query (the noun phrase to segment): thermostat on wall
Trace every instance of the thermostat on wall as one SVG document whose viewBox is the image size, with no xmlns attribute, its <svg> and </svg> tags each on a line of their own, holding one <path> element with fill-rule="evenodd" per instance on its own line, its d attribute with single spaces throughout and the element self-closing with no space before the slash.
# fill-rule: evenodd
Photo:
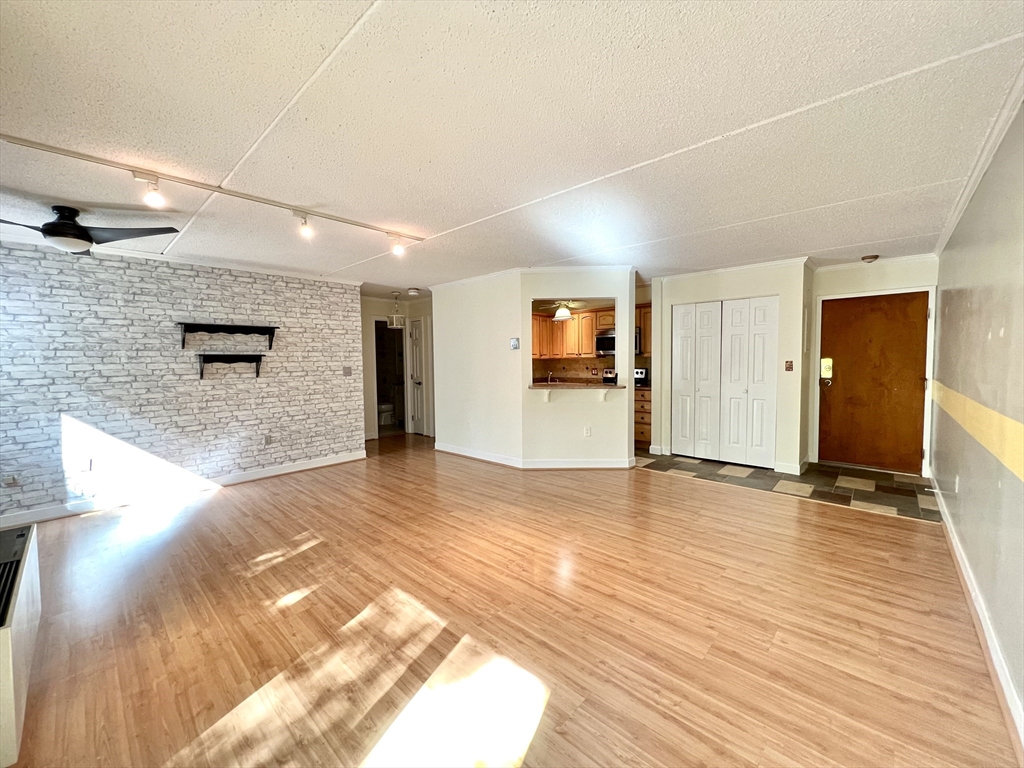
<svg viewBox="0 0 1024 768">
<path fill-rule="evenodd" d="M 514 337 L 510 339 L 510 350 L 518 350 L 520 347 L 520 339 Z"/>
</svg>

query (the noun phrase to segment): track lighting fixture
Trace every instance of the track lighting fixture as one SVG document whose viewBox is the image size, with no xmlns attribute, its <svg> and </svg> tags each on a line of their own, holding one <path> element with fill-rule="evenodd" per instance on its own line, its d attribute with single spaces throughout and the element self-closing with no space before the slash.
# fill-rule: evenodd
<svg viewBox="0 0 1024 768">
<path fill-rule="evenodd" d="M 406 250 L 397 236 L 393 234 L 388 235 L 390 241 L 392 242 L 391 251 L 393 254 L 400 257 L 404 255 Z"/>
<path fill-rule="evenodd" d="M 315 235 L 313 228 L 308 223 L 307 214 L 300 211 L 293 211 L 294 216 L 300 219 L 299 231 L 303 238 L 309 240 Z"/>
<path fill-rule="evenodd" d="M 166 204 L 166 200 L 163 195 L 159 192 L 159 178 L 154 175 L 146 173 L 134 172 L 133 176 L 136 181 L 147 183 L 148 189 L 143 198 L 143 202 L 150 208 L 158 209 L 163 208 Z"/>
</svg>

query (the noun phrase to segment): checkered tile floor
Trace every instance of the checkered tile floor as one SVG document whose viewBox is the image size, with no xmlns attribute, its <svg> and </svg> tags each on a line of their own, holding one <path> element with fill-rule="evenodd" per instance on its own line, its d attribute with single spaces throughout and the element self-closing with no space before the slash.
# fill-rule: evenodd
<svg viewBox="0 0 1024 768">
<path fill-rule="evenodd" d="M 636 452 L 636 464 L 638 468 L 808 498 L 885 514 L 910 517 L 935 522 L 941 521 L 937 503 L 929 480 L 919 476 L 811 463 L 805 473 L 799 476 L 780 473 L 765 469 L 678 456 L 653 455 L 638 448 Z"/>
</svg>

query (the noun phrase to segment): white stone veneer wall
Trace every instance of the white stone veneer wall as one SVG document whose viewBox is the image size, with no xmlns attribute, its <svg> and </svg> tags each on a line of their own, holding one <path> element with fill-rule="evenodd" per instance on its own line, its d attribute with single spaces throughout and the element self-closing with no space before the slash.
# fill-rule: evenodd
<svg viewBox="0 0 1024 768">
<path fill-rule="evenodd" d="M 18 477 L 17 486 L 0 488 L 0 514 L 63 504 L 68 499 L 61 457 L 61 416 L 65 414 L 207 479 L 364 450 L 360 300 L 357 286 L 108 255 L 77 256 L 42 247 L 0 242 L 0 475 Z M 177 321 L 280 325 L 272 351 L 259 336 L 189 335 L 183 350 Z M 255 379 L 252 365 L 209 365 L 201 382 L 196 357 L 198 351 L 264 352 L 260 379 Z"/>
</svg>

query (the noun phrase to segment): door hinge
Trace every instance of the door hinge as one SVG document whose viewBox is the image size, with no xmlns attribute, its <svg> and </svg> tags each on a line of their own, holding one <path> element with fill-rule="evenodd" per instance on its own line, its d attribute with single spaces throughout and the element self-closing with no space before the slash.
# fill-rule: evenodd
<svg viewBox="0 0 1024 768">
<path fill-rule="evenodd" d="M 924 459 L 926 455 L 926 452 L 924 448 L 922 448 L 921 454 L 921 458 Z"/>
<path fill-rule="evenodd" d="M 928 308 L 927 313 L 927 319 L 929 319 L 930 320 L 932 316 L 932 309 L 930 308 Z"/>
</svg>

